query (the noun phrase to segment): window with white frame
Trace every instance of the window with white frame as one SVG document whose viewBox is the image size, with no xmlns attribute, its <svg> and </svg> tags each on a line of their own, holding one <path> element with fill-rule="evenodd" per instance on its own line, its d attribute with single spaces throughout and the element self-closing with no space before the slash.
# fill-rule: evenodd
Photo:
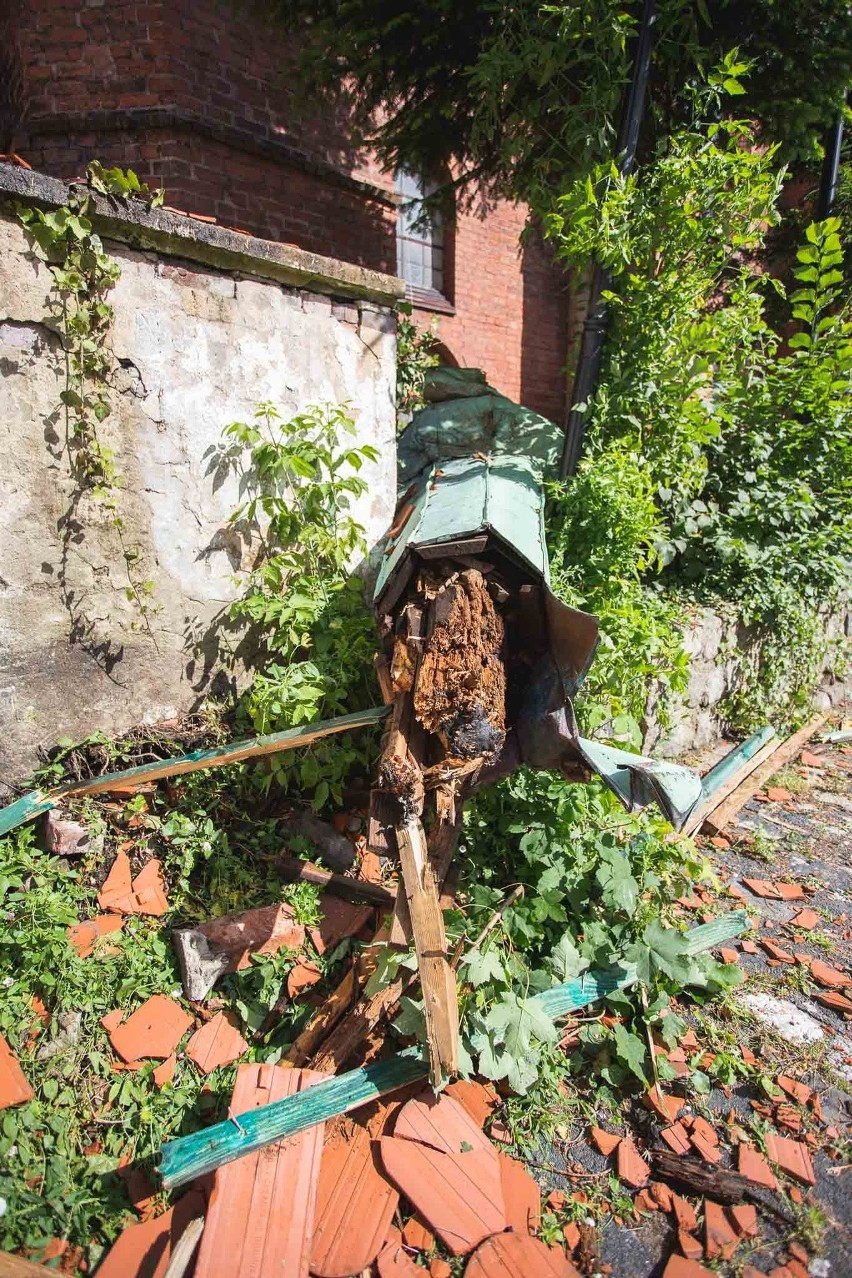
<svg viewBox="0 0 852 1278">
<path fill-rule="evenodd" d="M 427 184 L 422 178 L 401 169 L 396 175 L 396 192 L 401 198 L 397 220 L 397 273 L 408 285 L 408 295 L 414 300 L 428 303 L 430 297 L 445 299 L 444 235 L 442 221 L 438 211 L 423 216 L 423 199 L 437 189 L 435 184 Z"/>
</svg>

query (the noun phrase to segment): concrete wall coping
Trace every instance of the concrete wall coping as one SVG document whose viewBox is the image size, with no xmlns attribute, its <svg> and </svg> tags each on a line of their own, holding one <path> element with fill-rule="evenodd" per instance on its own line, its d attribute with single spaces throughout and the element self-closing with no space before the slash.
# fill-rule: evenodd
<svg viewBox="0 0 852 1278">
<path fill-rule="evenodd" d="M 6 204 L 16 200 L 52 209 L 64 205 L 75 188 L 86 190 L 93 198 L 91 220 L 102 237 L 140 249 L 197 262 L 213 268 L 248 275 L 307 290 L 343 298 L 361 299 L 392 306 L 405 296 L 405 283 L 399 278 L 286 245 L 248 235 L 197 218 L 160 208 L 150 210 L 139 200 L 122 201 L 93 193 L 79 183 L 69 183 L 18 166 L 0 162 L 0 202 Z"/>
</svg>

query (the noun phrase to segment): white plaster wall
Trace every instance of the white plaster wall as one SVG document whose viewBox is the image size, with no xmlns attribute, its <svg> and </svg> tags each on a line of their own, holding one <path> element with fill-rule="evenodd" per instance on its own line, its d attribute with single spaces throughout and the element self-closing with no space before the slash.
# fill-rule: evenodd
<svg viewBox="0 0 852 1278">
<path fill-rule="evenodd" d="M 63 537 L 58 526 L 72 504 L 74 488 L 63 451 L 64 420 L 57 407 L 64 382 L 60 344 L 44 320 L 51 281 L 46 268 L 29 254 L 21 228 L 9 217 L 0 220 L 0 524 L 0 785 L 20 779 L 31 769 L 38 747 L 98 730 L 113 732 L 173 715 L 240 681 L 241 664 L 224 661 L 220 613 L 234 597 L 242 544 L 226 523 L 239 498 L 234 478 L 215 488 L 206 457 L 228 422 L 248 419 L 259 401 L 273 400 L 285 416 L 316 402 L 348 403 L 358 429 L 354 442 L 377 446 L 380 460 L 361 471 L 369 485 L 355 510 L 372 546 L 391 522 L 395 493 L 395 332 L 392 314 L 376 304 L 349 302 L 110 245 L 123 273 L 111 297 L 116 313 L 111 335 L 116 369 L 112 413 L 101 428 L 128 485 L 119 502 L 130 540 L 142 547 L 142 574 L 155 582 L 158 611 L 149 636 L 124 594 L 126 584 L 117 537 L 101 504 L 85 496 L 73 512 L 78 527 Z"/>
</svg>

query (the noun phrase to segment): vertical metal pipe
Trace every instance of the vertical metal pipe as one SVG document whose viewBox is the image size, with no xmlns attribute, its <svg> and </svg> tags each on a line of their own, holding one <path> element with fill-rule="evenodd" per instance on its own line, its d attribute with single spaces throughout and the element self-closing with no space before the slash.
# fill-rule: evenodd
<svg viewBox="0 0 852 1278">
<path fill-rule="evenodd" d="M 609 272 L 596 262 L 590 283 L 588 308 L 571 396 L 571 408 L 567 420 L 560 467 L 560 479 L 575 473 L 581 455 L 586 423 L 585 407 L 596 391 L 609 316 L 607 304 L 602 295 L 610 286 Z M 656 17 L 656 0 L 645 0 L 636 46 L 631 80 L 620 124 L 617 148 L 619 172 L 625 177 L 634 167 L 639 134 L 644 110 L 652 48 L 652 30 Z"/>
<path fill-rule="evenodd" d="M 841 109 L 826 135 L 824 145 L 824 156 L 816 212 L 816 221 L 822 221 L 831 216 L 836 199 L 844 126 L 844 115 Z"/>
</svg>

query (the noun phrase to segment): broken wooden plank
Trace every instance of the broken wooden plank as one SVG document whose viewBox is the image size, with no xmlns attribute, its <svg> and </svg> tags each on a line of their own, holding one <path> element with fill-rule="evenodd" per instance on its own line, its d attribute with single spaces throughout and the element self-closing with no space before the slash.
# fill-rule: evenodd
<svg viewBox="0 0 852 1278">
<path fill-rule="evenodd" d="M 56 806 L 63 797 L 109 792 L 118 785 L 124 787 L 128 782 L 143 783 L 214 767 L 225 766 L 251 758 L 262 757 L 282 751 L 307 746 L 328 736 L 377 724 L 389 714 L 388 706 L 377 706 L 331 719 L 207 749 L 200 749 L 185 755 L 145 764 L 82 781 L 67 782 L 49 791 L 35 790 L 23 796 L 0 811 L 0 836 Z"/>
<path fill-rule="evenodd" d="M 688 836 L 699 830 L 705 818 L 712 812 L 767 758 L 774 752 L 779 743 L 775 729 L 767 725 L 724 756 L 702 779 L 702 797 L 682 828 L 681 833 Z"/>
<path fill-rule="evenodd" d="M 344 900 L 356 903 L 367 903 L 381 908 L 392 909 L 397 901 L 397 893 L 382 885 L 333 873 L 313 863 L 282 853 L 270 858 L 271 862 L 287 881 L 294 882 L 300 881 L 310 883 Z"/>
<path fill-rule="evenodd" d="M 398 827 L 396 832 L 405 889 L 418 963 L 430 1056 L 430 1075 L 434 1086 L 438 1087 L 458 1072 L 459 1035 L 459 1014 L 455 977 L 447 958 L 447 943 L 437 885 L 429 863 L 428 849 L 422 824 L 414 817 Z"/>
<path fill-rule="evenodd" d="M 229 1120 L 162 1145 L 160 1171 L 165 1187 L 172 1189 L 245 1154 L 300 1131 L 306 1127 L 356 1109 L 413 1082 L 425 1079 L 429 1070 L 418 1049 L 410 1049 L 385 1061 L 326 1079 L 304 1092 L 244 1115 L 238 1128 Z M 637 978 L 622 968 L 622 975 L 614 981 L 605 978 L 609 975 L 594 971 L 535 996 L 531 1001 L 553 1019 L 591 1003 Z M 692 954 L 718 943 L 721 919 L 686 933 Z M 748 916 L 742 911 L 725 916 L 731 936 L 748 926 Z"/>
<path fill-rule="evenodd" d="M 447 813 L 446 819 L 441 819 L 441 813 L 446 810 L 446 792 L 450 787 L 439 787 L 435 794 L 439 804 L 438 822 L 428 837 L 428 853 L 431 870 L 439 891 L 444 887 L 462 828 L 462 804 L 459 799 L 452 804 L 452 817 Z M 410 916 L 405 892 L 398 892 L 390 930 L 389 945 L 407 949 L 412 937 Z"/>
<path fill-rule="evenodd" d="M 712 834 L 720 834 L 757 790 L 761 788 L 769 778 L 795 758 L 803 747 L 825 721 L 827 715 L 821 714 L 784 741 L 779 741 L 776 747 L 729 795 L 723 803 L 705 816 L 703 827 Z"/>
<path fill-rule="evenodd" d="M 310 1256 L 324 1128 L 321 1122 L 310 1131 L 304 1130 L 296 1138 L 278 1142 L 263 1155 L 258 1151 L 217 1171 L 195 1271 L 195 1278 L 213 1278 L 223 1272 L 223 1262 L 227 1257 L 227 1272 L 238 1278 L 268 1278 L 280 1274 L 308 1278 Z M 238 1128 L 259 1107 L 266 1107 L 287 1096 L 306 1096 L 322 1077 L 307 1071 L 286 1070 L 272 1065 L 249 1064 L 239 1067 L 230 1110 L 232 1121 Z"/>
</svg>

